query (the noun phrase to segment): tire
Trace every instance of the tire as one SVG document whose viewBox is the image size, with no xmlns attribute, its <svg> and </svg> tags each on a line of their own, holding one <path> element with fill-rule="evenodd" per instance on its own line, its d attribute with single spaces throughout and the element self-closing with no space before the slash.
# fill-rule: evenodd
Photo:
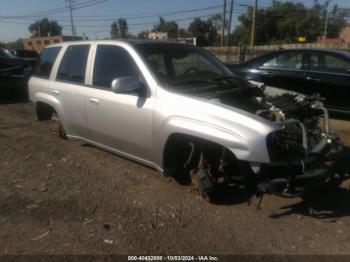
<svg viewBox="0 0 350 262">
<path fill-rule="evenodd" d="M 38 121 L 41 121 L 50 120 L 52 116 L 52 112 L 51 108 L 44 104 L 37 104 L 36 107 L 36 113 Z"/>
</svg>

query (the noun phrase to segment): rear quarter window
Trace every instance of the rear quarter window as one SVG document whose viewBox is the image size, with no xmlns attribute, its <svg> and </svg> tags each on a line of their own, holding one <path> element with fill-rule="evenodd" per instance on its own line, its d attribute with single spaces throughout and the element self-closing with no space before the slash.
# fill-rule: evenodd
<svg viewBox="0 0 350 262">
<path fill-rule="evenodd" d="M 45 48 L 41 54 L 39 60 L 38 64 L 35 69 L 33 75 L 44 78 L 48 79 L 51 73 L 51 71 L 59 52 L 61 49 L 61 47 L 52 47 L 48 48 Z"/>
</svg>

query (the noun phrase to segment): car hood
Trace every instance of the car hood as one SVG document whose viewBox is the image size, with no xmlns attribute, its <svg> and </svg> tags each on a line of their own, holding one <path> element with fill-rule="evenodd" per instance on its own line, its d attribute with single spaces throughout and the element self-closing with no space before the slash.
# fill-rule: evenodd
<svg viewBox="0 0 350 262">
<path fill-rule="evenodd" d="M 223 101 L 219 98 L 214 96 L 209 97 L 202 94 L 185 94 L 173 93 L 162 89 L 162 91 L 158 94 L 163 97 L 157 101 L 161 101 L 162 110 L 169 116 L 176 116 L 183 117 L 187 119 L 192 119 L 196 121 L 204 122 L 230 131 L 237 134 L 245 134 L 250 137 L 258 134 L 265 136 L 271 132 L 282 128 L 276 123 L 260 117 L 253 113 L 254 109 L 249 105 L 245 107 L 240 101 L 242 101 L 244 96 L 236 92 L 234 101 Z"/>
</svg>

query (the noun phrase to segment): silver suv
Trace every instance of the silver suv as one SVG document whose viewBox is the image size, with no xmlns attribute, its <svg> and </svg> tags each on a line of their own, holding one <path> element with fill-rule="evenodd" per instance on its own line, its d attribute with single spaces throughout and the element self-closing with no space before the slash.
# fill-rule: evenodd
<svg viewBox="0 0 350 262">
<path fill-rule="evenodd" d="M 84 41 L 58 44 L 47 47 L 42 53 L 39 64 L 29 82 L 30 99 L 36 104 L 38 120 L 48 120 L 57 115 L 59 122 L 59 135 L 64 138 L 77 139 L 152 167 L 184 184 L 194 184 L 202 195 L 208 199 L 219 189 L 233 184 L 252 185 L 260 193 L 272 193 L 287 197 L 299 196 L 308 188 L 331 177 L 330 166 L 339 156 L 342 150 L 342 142 L 330 133 L 328 115 L 317 95 L 309 97 L 287 94 L 267 96 L 263 87 L 236 77 L 216 58 L 204 50 L 190 45 L 153 41 Z"/>
</svg>

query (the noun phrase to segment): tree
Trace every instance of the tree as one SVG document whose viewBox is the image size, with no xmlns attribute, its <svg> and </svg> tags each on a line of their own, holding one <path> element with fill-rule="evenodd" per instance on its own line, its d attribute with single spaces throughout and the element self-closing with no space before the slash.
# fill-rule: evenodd
<svg viewBox="0 0 350 262">
<path fill-rule="evenodd" d="M 120 18 L 119 17 L 118 22 L 120 37 L 123 39 L 127 38 L 128 32 L 128 27 L 126 19 Z"/>
<path fill-rule="evenodd" d="M 62 33 L 62 27 L 56 22 L 58 21 L 51 21 L 47 18 L 44 18 L 44 19 L 36 21 L 28 27 L 28 29 L 32 35 L 31 37 L 35 37 L 42 36 L 42 37 L 53 36 L 61 35 Z"/>
<path fill-rule="evenodd" d="M 129 33 L 128 32 L 128 27 L 126 19 L 120 18 L 119 19 L 111 24 L 111 38 L 114 39 L 122 38 L 123 39 L 128 38 Z"/>
<path fill-rule="evenodd" d="M 200 46 L 210 46 L 214 44 L 218 34 L 217 29 L 214 23 L 210 18 L 206 21 L 199 18 L 195 18 L 190 24 L 188 28 L 188 30 L 193 36 L 197 38 L 197 45 Z"/>
<path fill-rule="evenodd" d="M 159 17 L 159 23 L 153 26 L 152 32 L 167 32 L 169 38 L 176 38 L 178 35 L 178 31 L 179 27 L 177 23 L 173 21 L 165 21 L 165 19 L 161 17 Z"/>
<path fill-rule="evenodd" d="M 138 33 L 137 38 L 140 39 L 148 39 L 148 36 L 149 32 L 147 29 L 146 31 L 142 31 Z"/>
<path fill-rule="evenodd" d="M 113 22 L 111 25 L 111 37 L 112 39 L 116 39 L 120 38 L 118 23 L 117 22 Z"/>
<path fill-rule="evenodd" d="M 306 37 L 307 42 L 313 42 L 323 35 L 324 25 L 327 11 L 327 3 L 320 4 L 318 0 L 314 0 L 314 5 L 310 8 L 305 7 L 302 3 L 282 2 L 274 0 L 271 6 L 267 8 L 257 10 L 256 23 L 255 44 L 259 45 L 279 43 L 292 43 L 297 42 L 297 38 L 300 36 Z M 239 17 L 240 25 L 235 30 L 231 38 L 232 40 L 231 44 L 237 45 L 240 43 L 249 44 L 253 8 L 248 8 L 248 13 Z M 340 31 L 346 24 L 345 16 L 344 14 L 345 10 L 334 6 L 332 11 L 329 13 L 328 34 L 329 37 L 337 37 Z"/>
</svg>

